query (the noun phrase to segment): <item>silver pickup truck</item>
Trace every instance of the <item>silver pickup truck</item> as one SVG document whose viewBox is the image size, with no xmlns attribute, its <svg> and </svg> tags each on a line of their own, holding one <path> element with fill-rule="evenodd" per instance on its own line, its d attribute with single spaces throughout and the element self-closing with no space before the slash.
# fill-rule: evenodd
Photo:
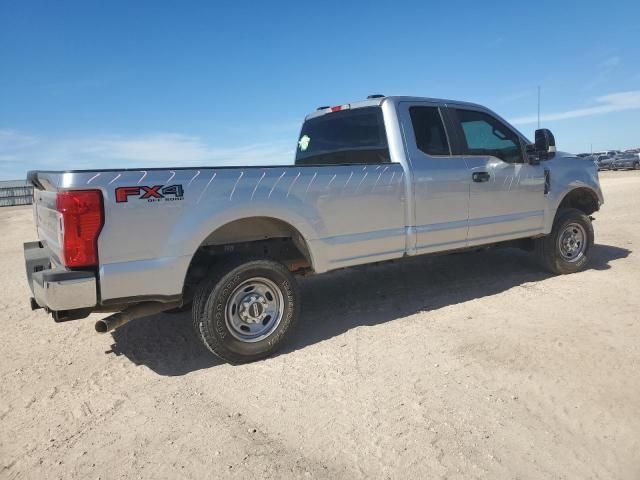
<svg viewBox="0 0 640 480">
<path fill-rule="evenodd" d="M 279 166 L 54 171 L 32 171 L 27 175 L 34 187 L 34 212 L 39 240 L 24 245 L 32 308 L 43 308 L 59 321 L 83 318 L 96 311 L 113 313 L 95 323 L 97 332 L 107 332 L 135 318 L 172 309 L 191 309 L 196 333 L 210 351 L 229 362 L 238 363 L 264 358 L 281 346 L 297 321 L 300 301 L 295 276 L 424 254 L 454 251 L 507 243 L 534 251 L 546 269 L 559 274 L 576 272 L 586 267 L 594 235 L 590 216 L 604 203 L 595 164 L 556 151 L 554 137 L 546 128 L 536 131 L 534 144 L 490 109 L 471 103 L 425 98 L 371 96 L 363 101 L 319 109 L 306 117 L 297 144 L 295 164 Z"/>
</svg>

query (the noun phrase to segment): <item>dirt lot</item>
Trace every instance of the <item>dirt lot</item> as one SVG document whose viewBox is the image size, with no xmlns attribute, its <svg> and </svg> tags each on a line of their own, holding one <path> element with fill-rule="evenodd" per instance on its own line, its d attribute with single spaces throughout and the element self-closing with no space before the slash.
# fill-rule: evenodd
<svg viewBox="0 0 640 480">
<path fill-rule="evenodd" d="M 0 478 L 308 478 L 621 478 L 640 479 L 640 255 L 640 172 L 607 172 L 601 176 L 607 204 L 597 215 L 593 268 L 580 274 L 556 277 L 541 272 L 527 254 L 513 250 L 413 259 L 402 263 L 358 268 L 303 280 L 303 320 L 291 347 L 275 358 L 244 366 L 222 365 L 200 347 L 190 329 L 188 315 L 160 315 L 131 323 L 114 333 L 101 336 L 93 331 L 94 317 L 57 325 L 41 311 L 30 312 L 23 266 L 21 242 L 34 239 L 30 208 L 0 208 L 0 327 Z"/>
</svg>

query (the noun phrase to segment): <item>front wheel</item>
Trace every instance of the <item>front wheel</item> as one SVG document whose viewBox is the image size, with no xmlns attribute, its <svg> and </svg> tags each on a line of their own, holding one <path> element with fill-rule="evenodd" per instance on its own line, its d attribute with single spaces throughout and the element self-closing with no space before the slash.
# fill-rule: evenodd
<svg viewBox="0 0 640 480">
<path fill-rule="evenodd" d="M 584 269 L 588 264 L 590 250 L 594 242 L 594 232 L 590 218 L 581 211 L 576 209 L 569 208 L 560 210 L 557 214 L 551 233 L 546 236 L 536 240 L 536 253 L 543 267 L 552 273 L 561 274 L 575 273 Z"/>
<path fill-rule="evenodd" d="M 202 283 L 196 293 L 192 312 L 194 327 L 199 338 L 210 351 L 225 361 L 232 363 L 246 363 L 267 357 L 276 351 L 285 341 L 293 329 L 299 313 L 299 296 L 297 284 L 294 277 L 284 265 L 272 260 L 246 260 L 236 259 L 219 266 L 213 275 Z"/>
</svg>

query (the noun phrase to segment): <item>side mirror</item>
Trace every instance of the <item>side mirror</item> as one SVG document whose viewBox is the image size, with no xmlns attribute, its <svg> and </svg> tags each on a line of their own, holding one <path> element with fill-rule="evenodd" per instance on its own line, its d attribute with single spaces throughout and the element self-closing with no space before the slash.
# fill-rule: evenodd
<svg viewBox="0 0 640 480">
<path fill-rule="evenodd" d="M 530 163 L 537 164 L 542 160 L 546 160 L 552 158 L 556 151 L 555 139 L 551 131 L 547 129 L 539 129 L 535 131 L 535 143 L 531 145 L 527 145 L 527 153 L 529 156 Z"/>
<path fill-rule="evenodd" d="M 556 145 L 554 136 L 550 130 L 546 129 L 539 129 L 535 131 L 535 148 L 537 152 L 541 155 L 547 156 L 547 158 L 551 158 L 556 151 Z"/>
</svg>

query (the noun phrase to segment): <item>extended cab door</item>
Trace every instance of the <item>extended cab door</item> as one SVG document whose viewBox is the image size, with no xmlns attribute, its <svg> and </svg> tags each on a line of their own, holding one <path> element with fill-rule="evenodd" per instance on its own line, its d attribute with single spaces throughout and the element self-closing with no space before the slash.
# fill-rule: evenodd
<svg viewBox="0 0 640 480">
<path fill-rule="evenodd" d="M 470 106 L 461 107 L 450 105 L 447 110 L 448 124 L 455 137 L 454 152 L 463 155 L 469 168 L 470 194 L 468 226 L 468 246 L 478 245 L 534 235 L 543 232 L 545 199 L 545 174 L 543 165 L 530 165 L 526 159 L 524 141 L 518 133 L 495 115 L 483 109 Z"/>
<path fill-rule="evenodd" d="M 408 160 L 410 164 L 413 181 L 413 220 L 415 228 L 414 238 L 408 238 L 415 243 L 408 250 L 417 254 L 460 248 L 466 246 L 469 199 L 470 170 L 463 156 L 453 156 L 445 123 L 441 105 L 428 102 L 400 102 L 398 109 L 401 122 Z"/>
</svg>

